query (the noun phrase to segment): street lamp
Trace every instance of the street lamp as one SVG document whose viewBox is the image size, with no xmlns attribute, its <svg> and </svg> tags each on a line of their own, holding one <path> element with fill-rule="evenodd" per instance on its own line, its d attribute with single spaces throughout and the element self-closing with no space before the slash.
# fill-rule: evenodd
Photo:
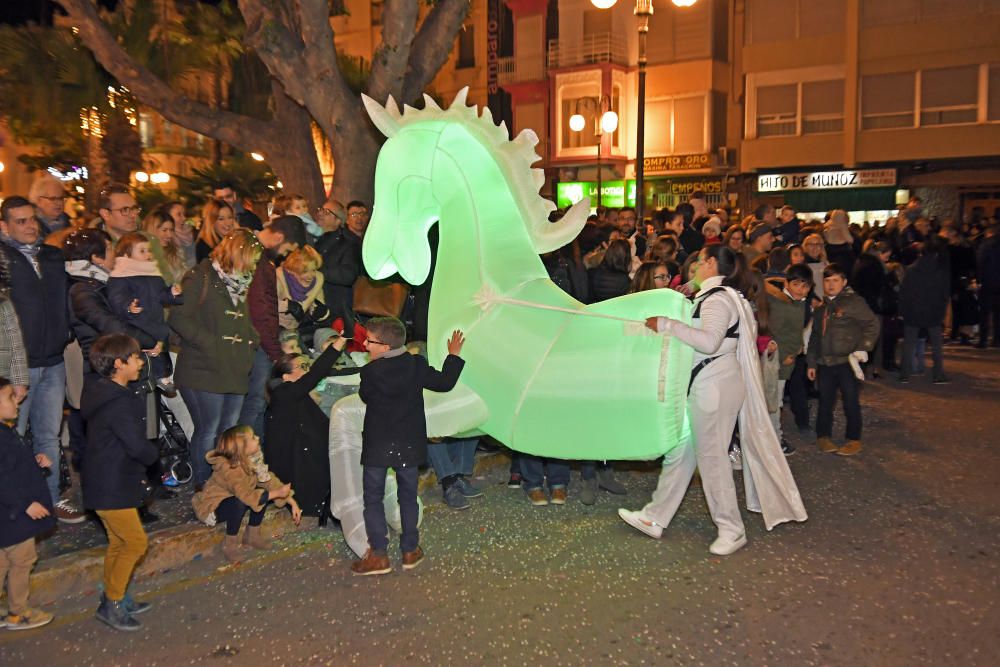
<svg viewBox="0 0 1000 667">
<path fill-rule="evenodd" d="M 646 49 L 646 39 L 649 28 L 649 21 L 653 13 L 653 0 L 635 0 L 634 14 L 636 18 L 638 33 L 638 90 L 636 168 L 636 207 L 637 219 L 641 225 L 643 218 L 643 212 L 645 200 L 644 193 L 644 142 L 646 66 L 647 62 Z M 592 4 L 599 9 L 607 9 L 616 4 L 617 0 L 591 0 Z M 676 7 L 690 7 L 698 0 L 671 0 Z"/>
<path fill-rule="evenodd" d="M 601 206 L 602 177 L 601 166 L 603 140 L 605 134 L 612 135 L 618 128 L 618 114 L 611 110 L 606 110 L 600 115 L 599 124 L 601 133 L 597 148 L 597 207 Z M 586 127 L 586 121 L 583 115 L 578 113 L 572 115 L 569 120 L 569 127 L 574 132 L 580 132 Z M 608 96 L 602 96 L 599 109 L 604 110 L 609 103 Z"/>
</svg>

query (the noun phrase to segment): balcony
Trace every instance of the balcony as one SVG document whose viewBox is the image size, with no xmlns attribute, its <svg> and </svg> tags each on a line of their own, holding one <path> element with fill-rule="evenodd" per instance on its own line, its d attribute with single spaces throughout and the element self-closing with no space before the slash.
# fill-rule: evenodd
<svg viewBox="0 0 1000 667">
<path fill-rule="evenodd" d="M 550 40 L 548 46 L 548 65 L 550 69 L 602 63 L 628 64 L 625 40 L 621 38 L 616 38 L 610 33 L 599 33 L 584 36 L 582 40 L 570 43 L 565 40 Z"/>
<path fill-rule="evenodd" d="M 544 56 L 540 55 L 535 56 L 505 57 L 498 59 L 498 82 L 501 86 L 514 83 L 545 80 L 546 72 Z"/>
</svg>

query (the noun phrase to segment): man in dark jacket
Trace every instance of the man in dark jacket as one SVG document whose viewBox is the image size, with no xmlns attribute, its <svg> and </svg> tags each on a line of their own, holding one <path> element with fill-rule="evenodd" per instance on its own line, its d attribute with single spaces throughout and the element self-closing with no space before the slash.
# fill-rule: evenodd
<svg viewBox="0 0 1000 667">
<path fill-rule="evenodd" d="M 978 348 L 986 348 L 990 333 L 990 329 L 992 325 L 992 345 L 1000 348 L 1000 223 L 995 223 L 987 229 L 985 238 L 980 245 L 977 257 L 977 277 L 981 286 L 980 293 L 980 337 L 978 343 Z"/>
<path fill-rule="evenodd" d="M 263 225 L 259 217 L 254 213 L 246 209 L 236 193 L 232 183 L 226 182 L 220 182 L 215 184 L 214 189 L 214 197 L 228 203 L 233 209 L 236 214 L 238 224 L 242 227 L 256 231 L 262 230 Z"/>
<path fill-rule="evenodd" d="M 904 341 L 902 361 L 900 371 L 900 381 L 906 382 L 916 362 L 923 368 L 923 359 L 914 360 L 914 352 L 919 331 L 924 328 L 931 343 L 934 366 L 933 371 L 933 383 L 943 384 L 948 382 L 943 370 L 942 337 L 943 323 L 947 310 L 951 292 L 946 244 L 940 236 L 928 236 L 921 249 L 919 258 L 907 269 L 900 287 L 899 301 L 904 330 Z"/>
<path fill-rule="evenodd" d="M 418 511 L 417 499 L 418 467 L 427 461 L 427 438 L 423 396 L 423 389 L 441 392 L 450 391 L 457 383 L 464 361 L 459 357 L 464 341 L 461 332 L 455 331 L 448 343 L 448 355 L 440 372 L 430 367 L 423 357 L 410 355 L 404 346 L 406 335 L 405 326 L 397 318 L 374 318 L 368 322 L 366 344 L 373 361 L 362 368 L 359 396 L 367 405 L 362 434 L 362 449 L 364 518 L 370 549 L 363 558 L 352 565 L 352 571 L 360 576 L 390 573 L 391 568 L 387 554 L 388 534 L 384 509 L 385 481 L 389 467 L 395 469 L 402 527 L 401 547 L 404 570 L 416 567 L 423 558 L 417 527 Z"/>
<path fill-rule="evenodd" d="M 324 279 L 324 292 L 325 302 L 330 310 L 332 319 L 343 318 L 345 322 L 345 330 L 349 330 L 346 325 L 353 313 L 353 285 L 363 273 L 361 254 L 361 236 L 354 233 L 347 227 L 348 212 L 337 200 L 332 200 L 317 213 L 317 222 L 326 232 L 314 243 L 323 260 L 322 272 Z M 354 213 L 359 210 L 355 206 Z"/>
<path fill-rule="evenodd" d="M 248 392 L 241 408 L 238 424 L 251 426 L 260 438 L 264 433 L 264 415 L 266 408 L 266 384 L 274 363 L 282 356 L 279 333 L 276 267 L 288 253 L 306 244 L 305 226 L 300 217 L 293 215 L 285 215 L 277 218 L 255 234 L 264 248 L 264 252 L 258 263 L 247 294 L 247 302 L 251 321 L 260 338 L 260 346 L 256 352 L 253 366 L 250 373 Z"/>
<path fill-rule="evenodd" d="M 67 296 L 67 278 L 60 251 L 44 244 L 32 204 L 22 196 L 12 196 L 4 200 L 0 212 L 0 249 L 6 254 L 10 270 L 11 297 L 20 322 L 28 357 L 30 388 L 22 405 L 18 423 L 18 432 L 23 436 L 30 426 L 34 451 L 57 463 L 60 457 L 60 433 L 65 392 L 66 372 L 62 354 L 69 339 Z M 60 499 L 58 474 L 50 474 L 47 482 L 57 519 L 66 523 L 81 523 L 86 517 L 66 500 Z"/>
</svg>

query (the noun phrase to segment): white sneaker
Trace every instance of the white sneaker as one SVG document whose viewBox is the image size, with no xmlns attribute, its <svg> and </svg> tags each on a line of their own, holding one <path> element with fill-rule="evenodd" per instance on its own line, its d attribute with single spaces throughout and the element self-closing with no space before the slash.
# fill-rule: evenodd
<svg viewBox="0 0 1000 667">
<path fill-rule="evenodd" d="M 730 555 L 746 545 L 747 541 L 745 532 L 734 538 L 719 536 L 712 544 L 709 549 L 712 554 L 722 556 Z"/>
<path fill-rule="evenodd" d="M 620 518 L 634 528 L 655 539 L 661 539 L 663 528 L 655 523 L 644 517 L 641 511 L 631 511 L 620 507 L 618 511 Z"/>
</svg>

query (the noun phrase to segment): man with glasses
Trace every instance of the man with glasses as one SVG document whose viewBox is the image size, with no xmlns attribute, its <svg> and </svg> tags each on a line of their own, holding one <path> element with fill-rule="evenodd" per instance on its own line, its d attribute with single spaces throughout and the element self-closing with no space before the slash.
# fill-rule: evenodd
<svg viewBox="0 0 1000 667">
<path fill-rule="evenodd" d="M 343 318 L 346 324 L 352 315 L 353 285 L 362 272 L 361 260 L 357 245 L 348 235 L 355 236 L 347 227 L 349 216 L 348 210 L 338 200 L 332 199 L 316 212 L 317 223 L 323 228 L 324 234 L 314 243 L 323 260 L 321 271 L 324 277 L 324 298 L 333 319 Z M 352 211 L 355 219 L 361 217 L 357 213 L 367 213 L 367 208 L 354 206 Z"/>
<path fill-rule="evenodd" d="M 136 203 L 127 186 L 120 184 L 111 184 L 102 190 L 98 199 L 98 212 L 101 219 L 100 228 L 107 232 L 115 243 L 125 234 L 137 231 L 141 209 Z"/>
<path fill-rule="evenodd" d="M 46 480 L 58 520 L 67 523 L 81 523 L 87 518 L 67 500 L 61 500 L 59 485 L 60 436 L 65 396 L 66 371 L 62 353 L 69 340 L 69 330 L 67 299 L 68 281 L 61 252 L 55 248 L 44 245 L 34 206 L 25 197 L 13 196 L 7 198 L 0 207 L 0 248 L 6 256 L 9 273 L 10 296 L 19 320 L 26 350 L 28 354 L 29 386 L 19 414 L 17 429 L 22 436 L 30 429 L 35 454 L 44 454 L 54 464 Z"/>
<path fill-rule="evenodd" d="M 224 201 L 232 207 L 236 214 L 238 224 L 242 227 L 257 231 L 262 230 L 263 226 L 260 218 L 254 213 L 246 209 L 239 197 L 238 197 L 232 184 L 228 182 L 220 182 L 215 184 L 213 191 L 215 198 Z"/>
<path fill-rule="evenodd" d="M 62 182 L 47 172 L 34 181 L 29 191 L 28 198 L 35 207 L 36 214 L 43 238 L 54 232 L 70 227 L 71 222 L 64 210 L 66 195 Z"/>
</svg>

